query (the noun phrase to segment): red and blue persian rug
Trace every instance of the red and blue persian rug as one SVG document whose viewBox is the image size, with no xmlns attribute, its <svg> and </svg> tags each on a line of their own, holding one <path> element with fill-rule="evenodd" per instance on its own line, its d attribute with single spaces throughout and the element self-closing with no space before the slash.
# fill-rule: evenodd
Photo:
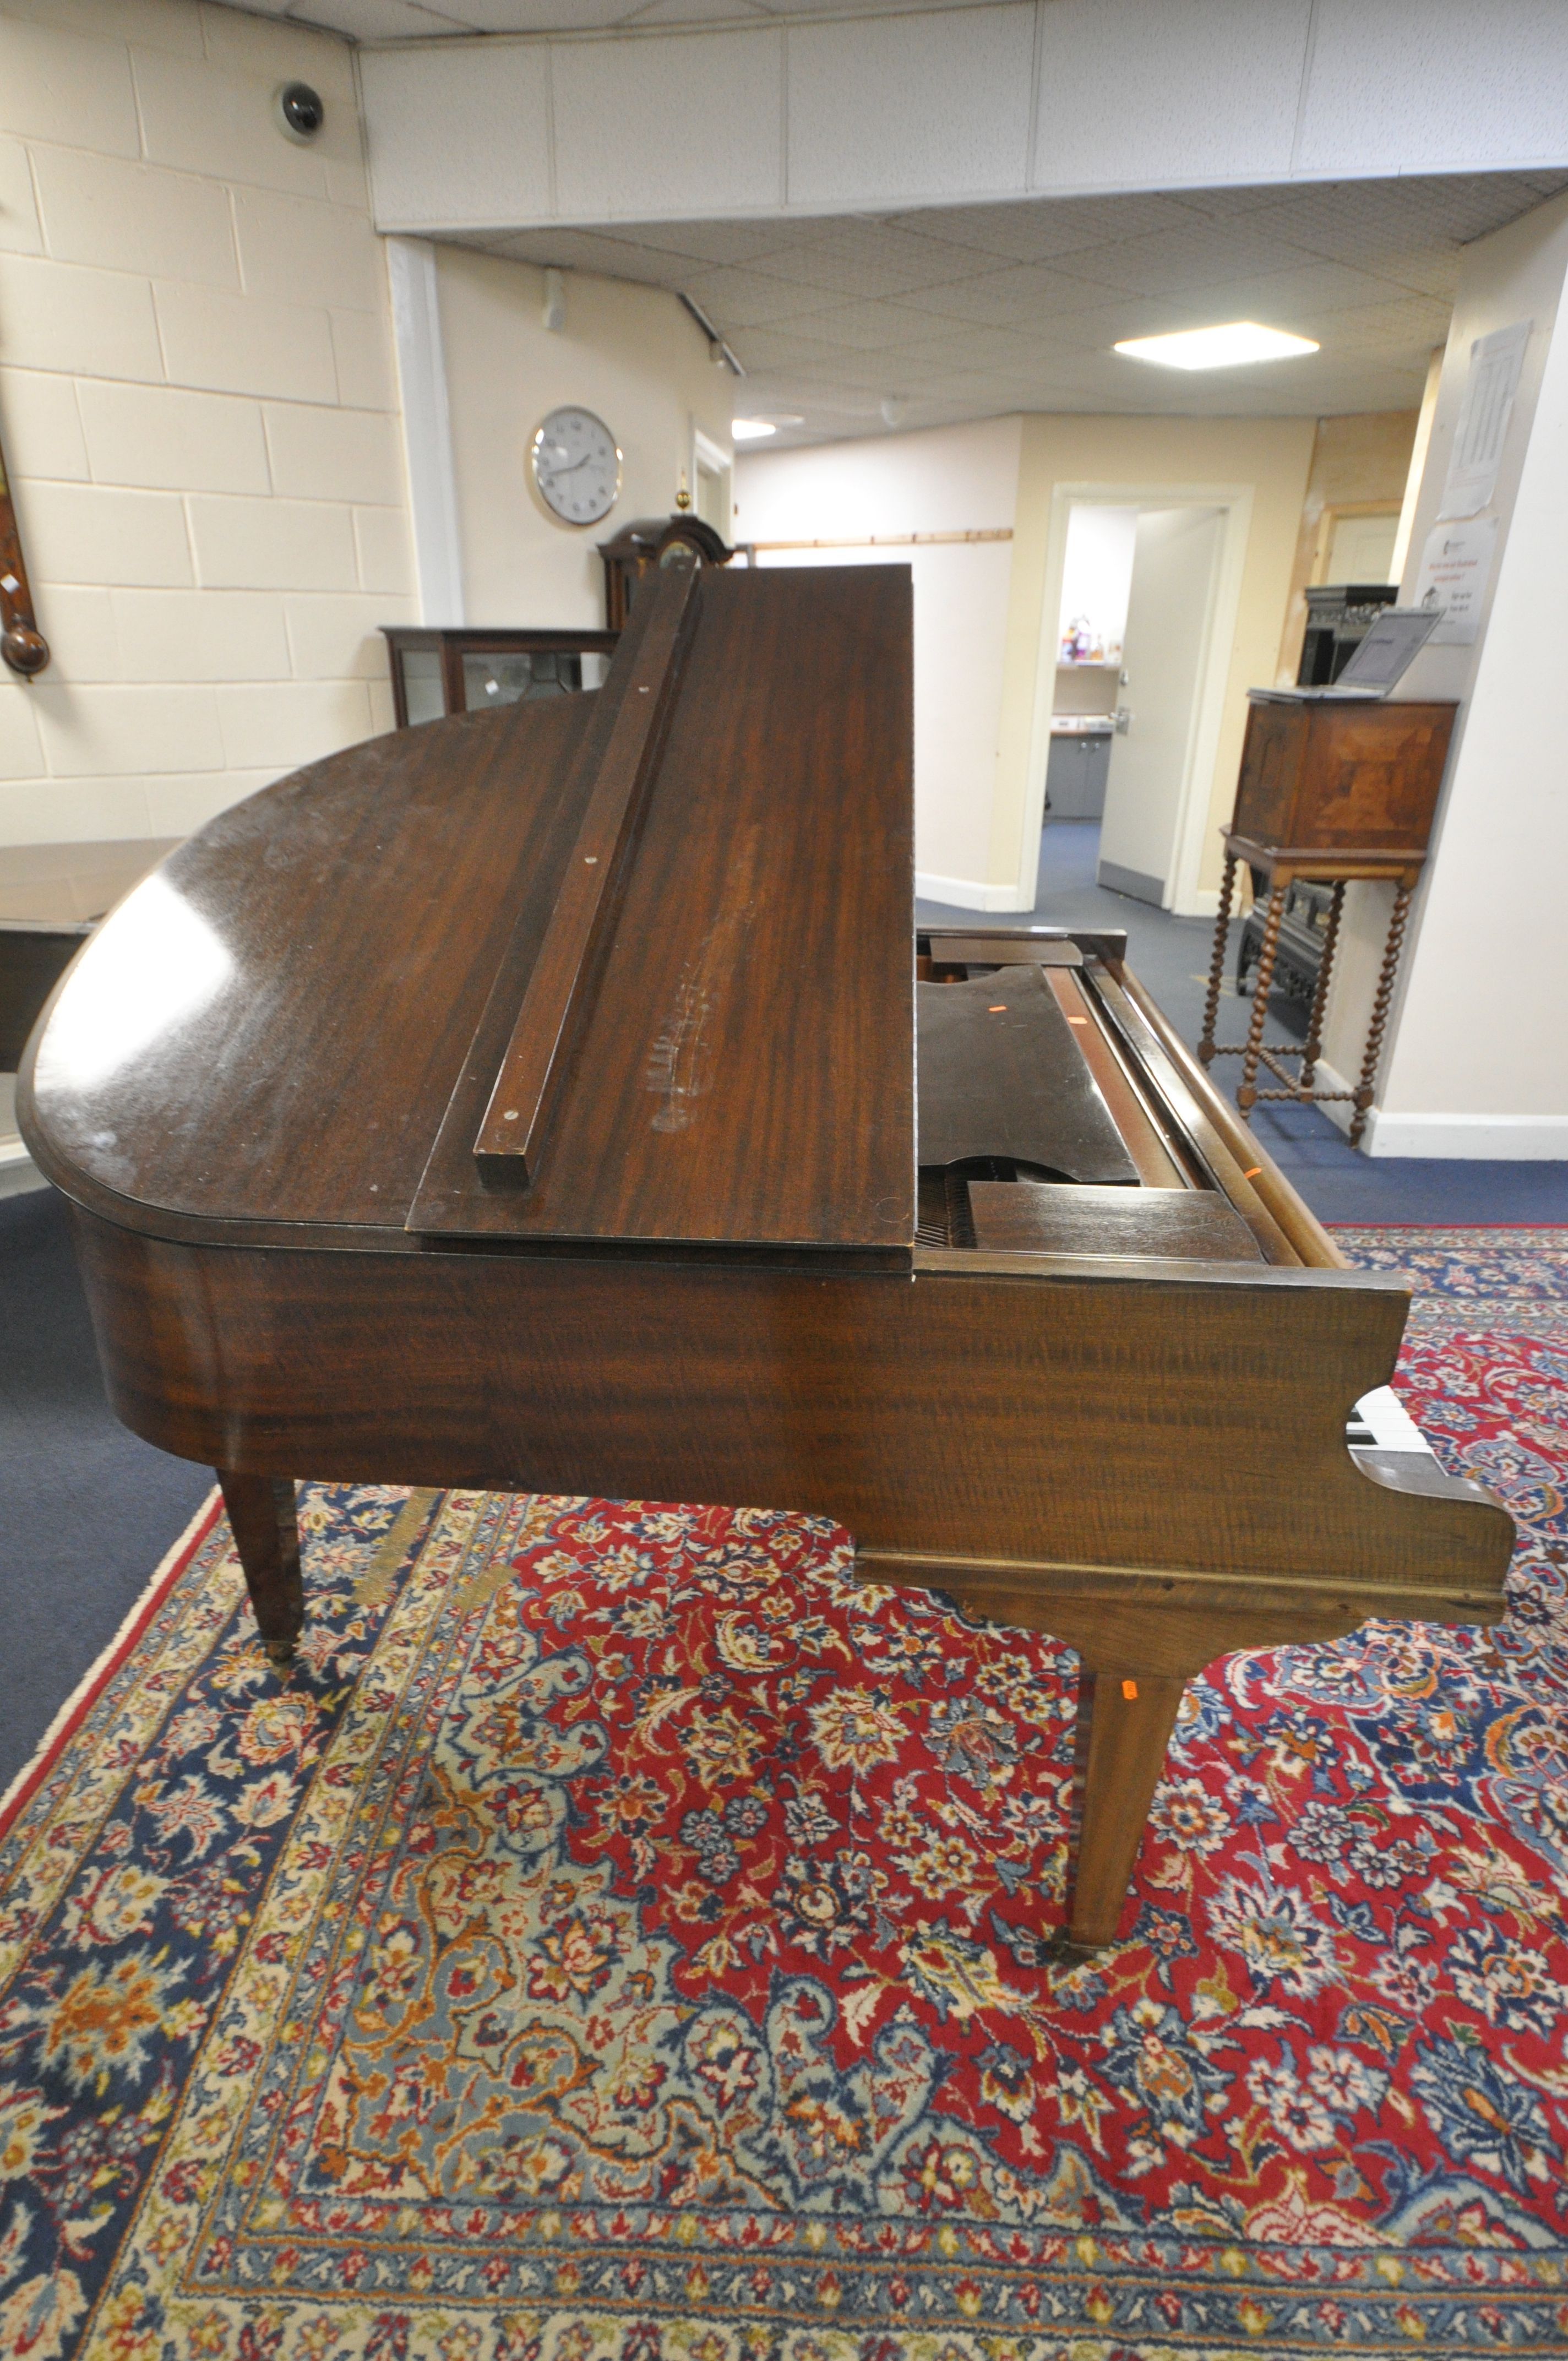
<svg viewBox="0 0 1568 2361">
<path fill-rule="evenodd" d="M 934 1600 L 856 1587 L 842 1531 L 778 1511 L 317 1487 L 302 1494 L 311 1614 L 298 1670 L 280 1686 L 260 1654 L 224 1526 L 206 1512 L 16 1791 L 0 1834 L 0 2355 L 22 2361 L 1156 2361 L 1162 2356 L 1568 2352 L 1568 1232 L 1349 1232 L 1358 1259 L 1410 1270 L 1420 1290 L 1398 1386 L 1444 1460 L 1501 1492 L 1521 1522 L 1511 1619 L 1490 1644 L 1432 1627 L 1373 1623 L 1343 1643 L 1230 1658 L 1191 1686 L 1119 1944 L 1087 1965 L 1051 1960 L 1073 1713 L 1072 1662 L 1041 1637 L 971 1627 Z"/>
</svg>

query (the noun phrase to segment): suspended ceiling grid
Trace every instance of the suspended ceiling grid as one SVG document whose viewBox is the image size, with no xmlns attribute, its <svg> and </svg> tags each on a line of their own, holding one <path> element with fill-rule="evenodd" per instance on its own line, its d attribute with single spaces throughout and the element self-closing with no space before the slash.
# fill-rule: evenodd
<svg viewBox="0 0 1568 2361">
<path fill-rule="evenodd" d="M 1026 202 L 843 218 L 675 224 L 471 236 L 455 241 L 510 258 L 655 285 L 691 296 L 733 348 L 747 372 L 735 395 L 738 414 L 799 412 L 801 426 L 780 430 L 779 443 L 884 430 L 882 402 L 892 398 L 905 426 L 943 424 L 1021 409 L 1124 414 L 1314 415 L 1413 407 L 1420 400 L 1431 350 L 1445 338 L 1463 248 L 1568 187 L 1568 172 L 1439 177 Z M 1245 317 L 1317 339 L 1321 351 L 1299 359 L 1199 375 L 1155 368 L 1114 354 L 1117 340 Z"/>
</svg>

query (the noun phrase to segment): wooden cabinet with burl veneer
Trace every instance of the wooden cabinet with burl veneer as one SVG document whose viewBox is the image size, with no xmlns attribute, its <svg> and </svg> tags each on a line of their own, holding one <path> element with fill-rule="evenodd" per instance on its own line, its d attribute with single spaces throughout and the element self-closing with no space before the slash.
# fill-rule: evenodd
<svg viewBox="0 0 1568 2361">
<path fill-rule="evenodd" d="M 1344 851 L 1408 859 L 1426 852 L 1457 708 L 1453 703 L 1354 700 L 1281 703 L 1254 698 L 1249 713 L 1231 833 L 1275 853 Z"/>
</svg>

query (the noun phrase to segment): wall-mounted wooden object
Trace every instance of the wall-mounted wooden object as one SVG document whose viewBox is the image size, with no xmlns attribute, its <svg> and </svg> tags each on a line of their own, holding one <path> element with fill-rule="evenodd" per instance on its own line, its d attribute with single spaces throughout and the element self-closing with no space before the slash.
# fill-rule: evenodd
<svg viewBox="0 0 1568 2361">
<path fill-rule="evenodd" d="M 48 642 L 38 630 L 3 450 L 0 450 L 0 652 L 9 668 L 26 677 L 40 672 L 51 659 Z"/>
</svg>

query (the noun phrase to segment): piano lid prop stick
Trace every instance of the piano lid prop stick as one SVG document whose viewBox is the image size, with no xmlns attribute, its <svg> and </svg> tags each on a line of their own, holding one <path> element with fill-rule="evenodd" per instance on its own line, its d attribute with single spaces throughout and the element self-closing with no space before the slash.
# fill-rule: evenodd
<svg viewBox="0 0 1568 2361">
<path fill-rule="evenodd" d="M 543 1146 L 570 1062 L 572 1043 L 613 929 L 624 878 L 673 707 L 682 663 L 696 618 L 697 568 L 667 568 L 650 595 L 658 601 L 626 681 L 617 685 L 613 672 L 600 697 L 620 692 L 619 712 L 539 954 L 474 1145 L 474 1155 L 487 1175 L 528 1186 L 536 1179 Z"/>
</svg>

